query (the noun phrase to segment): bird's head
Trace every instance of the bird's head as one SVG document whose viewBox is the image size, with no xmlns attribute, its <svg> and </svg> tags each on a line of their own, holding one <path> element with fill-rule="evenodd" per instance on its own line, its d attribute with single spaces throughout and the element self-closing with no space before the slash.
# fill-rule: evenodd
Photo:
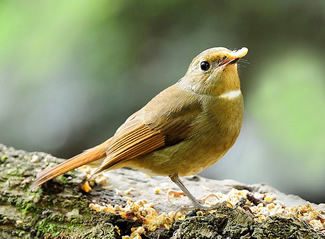
<svg viewBox="0 0 325 239">
<path fill-rule="evenodd" d="M 242 49 L 232 51 L 226 48 L 220 47 L 211 48 L 204 51 L 194 58 L 189 67 L 184 77 L 180 80 L 180 84 L 190 88 L 193 91 L 200 94 L 203 94 L 219 96 L 228 92 L 233 91 L 240 90 L 240 84 L 237 69 L 237 62 L 243 57 L 247 54 L 248 50 L 246 47 L 240 48 Z"/>
</svg>

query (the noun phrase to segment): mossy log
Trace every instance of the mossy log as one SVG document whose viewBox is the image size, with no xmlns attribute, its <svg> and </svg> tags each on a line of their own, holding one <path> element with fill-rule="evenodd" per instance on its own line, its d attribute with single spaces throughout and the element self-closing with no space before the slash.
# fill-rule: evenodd
<svg viewBox="0 0 325 239">
<path fill-rule="evenodd" d="M 139 172 L 123 169 L 110 172 L 111 189 L 96 187 L 90 192 L 86 193 L 80 189 L 86 177 L 85 173 L 75 170 L 65 174 L 47 183 L 35 192 L 30 191 L 30 186 L 39 171 L 49 166 L 54 165 L 63 161 L 48 154 L 35 152 L 31 153 L 0 145 L 0 238 L 123 238 L 130 238 L 125 235 L 131 235 L 133 228 L 141 227 L 145 222 L 134 217 L 122 217 L 119 213 L 99 212 L 89 207 L 90 203 L 117 205 L 123 208 L 127 203 L 127 199 L 123 194 L 124 190 L 132 188 L 127 194 L 135 200 L 144 199 L 154 203 L 154 206 L 159 213 L 179 210 L 182 204 L 174 205 L 167 201 L 166 193 L 160 194 L 154 192 L 155 184 L 170 183 L 168 178 L 162 177 L 148 178 Z M 217 203 L 216 210 L 206 213 L 191 211 L 181 220 L 177 220 L 168 227 L 162 225 L 154 230 L 146 230 L 142 232 L 141 238 L 242 238 L 325 238 L 322 230 L 316 230 L 300 218 L 277 215 L 270 216 L 263 220 L 256 220 L 256 216 L 250 209 L 245 206 L 245 199 L 231 206 L 226 202 Z M 268 186 L 262 185 L 245 185 L 232 181 L 221 181 L 209 180 L 197 176 L 185 178 L 185 183 L 194 192 L 200 193 L 204 185 L 211 189 L 209 193 L 219 191 L 225 193 L 229 192 L 232 188 L 243 189 L 253 192 L 258 191 L 262 193 L 270 190 L 287 203 L 306 204 L 302 199 L 285 195 Z M 319 210 L 323 209 L 323 205 L 315 205 Z M 181 198 L 183 204 L 187 203 L 186 198 Z M 115 188 L 119 188 L 120 194 Z"/>
</svg>

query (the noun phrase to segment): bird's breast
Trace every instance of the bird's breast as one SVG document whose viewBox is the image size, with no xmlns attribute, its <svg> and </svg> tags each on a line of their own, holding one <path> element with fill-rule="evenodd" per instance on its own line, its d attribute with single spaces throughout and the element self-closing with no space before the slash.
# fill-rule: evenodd
<svg viewBox="0 0 325 239">
<path fill-rule="evenodd" d="M 179 175 L 189 175 L 198 173 L 217 162 L 233 145 L 239 135 L 241 129 L 243 117 L 243 100 L 241 96 L 233 100 L 222 99 L 221 101 L 217 100 L 206 105 L 207 109 L 203 111 L 203 115 L 198 118 L 197 126 L 198 127 L 191 140 L 194 143 L 189 143 L 188 154 L 184 157 L 183 168 L 180 169 Z"/>
</svg>

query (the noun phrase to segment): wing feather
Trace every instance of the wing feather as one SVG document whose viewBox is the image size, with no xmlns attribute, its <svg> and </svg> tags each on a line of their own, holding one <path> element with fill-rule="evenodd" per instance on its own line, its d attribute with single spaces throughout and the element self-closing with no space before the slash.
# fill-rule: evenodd
<svg viewBox="0 0 325 239">
<path fill-rule="evenodd" d="M 110 144 L 107 149 L 107 157 L 102 164 L 96 171 L 95 174 L 111 167 L 117 164 L 125 162 L 139 156 L 144 155 L 158 149 L 172 145 L 184 140 L 191 135 L 192 123 L 202 110 L 198 100 L 194 98 L 192 94 L 188 92 L 181 92 L 175 85 L 167 89 L 169 96 L 165 96 L 163 91 L 153 99 L 144 107 L 129 117 L 123 125 L 119 128 L 111 139 Z M 182 100 L 187 100 L 186 107 L 180 107 Z"/>
<path fill-rule="evenodd" d="M 142 124 L 134 130 L 132 137 L 127 134 L 122 135 L 117 137 L 119 138 L 108 148 L 109 155 L 114 161 L 118 161 L 125 158 L 131 159 L 140 155 L 148 153 L 156 149 L 164 146 L 165 144 L 164 140 L 165 136 L 158 131 L 153 130 L 144 124 Z"/>
</svg>

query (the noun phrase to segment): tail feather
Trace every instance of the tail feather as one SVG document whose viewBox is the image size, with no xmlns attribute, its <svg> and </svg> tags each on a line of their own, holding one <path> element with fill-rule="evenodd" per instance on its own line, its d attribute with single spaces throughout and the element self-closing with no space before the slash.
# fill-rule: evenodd
<svg viewBox="0 0 325 239">
<path fill-rule="evenodd" d="M 79 167 L 83 165 L 87 164 L 105 157 L 106 155 L 106 151 L 110 140 L 108 140 L 103 143 L 80 154 L 75 156 L 60 164 L 50 169 L 46 169 L 39 174 L 34 182 L 31 186 L 31 189 L 34 189 L 41 185 L 49 180 L 54 178 L 69 171 Z"/>
</svg>

